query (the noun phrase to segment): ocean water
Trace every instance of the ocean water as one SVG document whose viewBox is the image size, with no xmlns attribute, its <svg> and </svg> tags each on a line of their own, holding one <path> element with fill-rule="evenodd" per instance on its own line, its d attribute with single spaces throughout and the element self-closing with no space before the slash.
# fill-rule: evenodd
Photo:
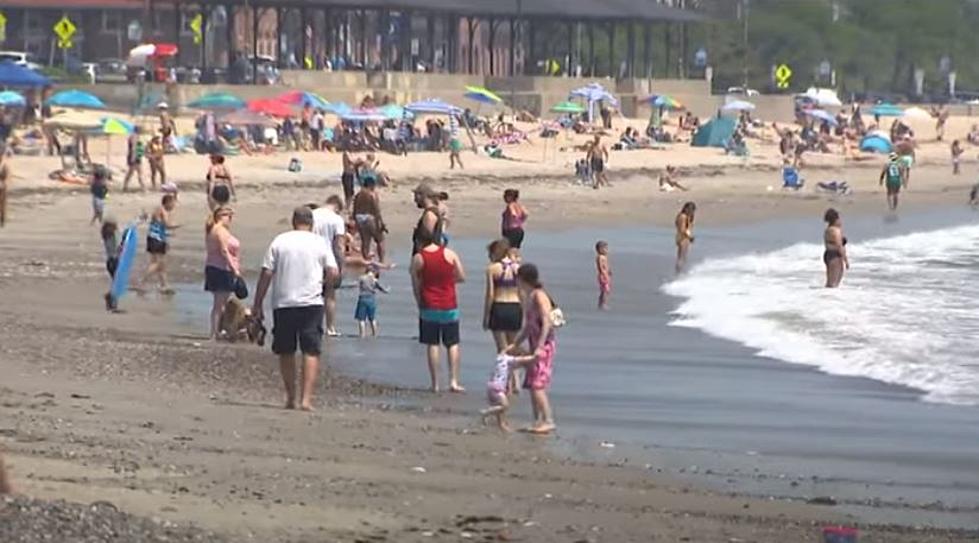
<svg viewBox="0 0 979 543">
<path fill-rule="evenodd" d="M 719 491 L 796 498 L 833 495 L 851 513 L 866 521 L 975 527 L 979 512 L 979 414 L 971 342 L 977 328 L 971 306 L 979 306 L 979 234 L 979 215 L 964 208 L 914 214 L 845 217 L 853 267 L 840 290 L 826 291 L 819 243 L 823 227 L 818 216 L 735 226 L 699 225 L 690 272 L 677 280 L 673 272 L 673 233 L 668 229 L 641 226 L 610 229 L 580 228 L 557 233 L 528 232 L 524 256 L 541 267 L 543 281 L 570 321 L 559 333 L 551 398 L 560 431 L 549 444 L 573 456 L 630 465 L 680 478 L 690 477 Z M 428 385 L 424 348 L 417 344 L 417 316 L 407 271 L 408 254 L 395 249 L 392 259 L 400 265 L 380 277 L 393 291 L 379 298 L 380 338 L 363 340 L 348 336 L 327 342 L 326 363 L 344 374 L 423 391 Z M 471 391 L 464 395 L 418 395 L 407 402 L 464 417 L 466 424 L 476 425 L 495 355 L 490 335 L 480 328 L 486 239 L 453 239 L 470 279 L 459 287 L 462 336 L 462 383 Z M 598 312 L 594 244 L 599 238 L 609 241 L 614 277 L 611 312 Z M 205 330 L 209 300 L 197 283 L 178 295 L 177 320 L 191 328 Z M 341 330 L 352 333 L 356 289 L 343 288 L 338 297 Z M 513 400 L 512 423 L 519 428 L 529 422 L 530 412 L 526 393 Z M 867 509 L 868 500 L 882 505 Z"/>
<path fill-rule="evenodd" d="M 759 355 L 793 363 L 809 365 L 833 375 L 870 378 L 888 384 L 907 386 L 923 392 L 924 401 L 979 406 L 979 363 L 976 333 L 979 329 L 979 226 L 969 225 L 860 241 L 847 246 L 852 265 L 840 289 L 821 289 L 821 277 L 814 273 L 814 256 L 822 253 L 821 245 L 801 242 L 781 249 L 738 256 L 707 259 L 693 267 L 685 277 L 662 286 L 665 293 L 683 299 L 673 313 L 671 325 L 696 328 L 714 336 L 734 341 L 756 350 Z"/>
</svg>

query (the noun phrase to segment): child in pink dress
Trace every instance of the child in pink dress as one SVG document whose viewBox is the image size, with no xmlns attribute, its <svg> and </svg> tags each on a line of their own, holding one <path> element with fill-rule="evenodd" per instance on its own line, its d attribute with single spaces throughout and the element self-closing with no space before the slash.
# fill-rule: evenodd
<svg viewBox="0 0 979 543">
<path fill-rule="evenodd" d="M 554 307 L 550 297 L 539 280 L 539 270 L 534 264 L 522 264 L 517 273 L 519 285 L 524 295 L 524 313 L 523 328 L 514 342 L 504 352 L 514 352 L 522 342 L 527 341 L 534 358 L 520 365 L 527 367 L 523 387 L 531 392 L 532 407 L 535 423 L 525 431 L 536 434 L 551 434 L 556 428 L 547 392 L 551 384 L 556 346 L 555 329 L 550 315 Z"/>
</svg>

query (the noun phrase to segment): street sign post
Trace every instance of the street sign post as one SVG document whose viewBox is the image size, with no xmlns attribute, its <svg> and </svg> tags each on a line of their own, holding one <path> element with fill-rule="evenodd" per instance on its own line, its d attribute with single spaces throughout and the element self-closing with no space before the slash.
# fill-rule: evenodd
<svg viewBox="0 0 979 543">
<path fill-rule="evenodd" d="M 6 41 L 6 29 L 7 19 L 3 12 L 0 12 L 0 42 Z"/>
<path fill-rule="evenodd" d="M 193 40 L 196 45 L 202 43 L 203 18 L 202 14 L 198 13 L 191 21 L 189 26 L 193 33 Z"/>
<path fill-rule="evenodd" d="M 70 49 L 73 45 L 71 38 L 75 35 L 77 28 L 71 20 L 67 16 L 63 16 L 53 27 L 53 31 L 58 38 L 58 47 L 62 49 Z"/>
<path fill-rule="evenodd" d="M 775 70 L 775 80 L 777 88 L 782 89 L 788 89 L 791 83 L 792 71 L 790 67 L 786 64 L 780 64 Z"/>
</svg>

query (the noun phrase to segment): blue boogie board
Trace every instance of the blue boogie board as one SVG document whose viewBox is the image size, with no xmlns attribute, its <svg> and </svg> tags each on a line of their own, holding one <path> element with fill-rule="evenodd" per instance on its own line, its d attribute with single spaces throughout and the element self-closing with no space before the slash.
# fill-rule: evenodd
<svg viewBox="0 0 979 543">
<path fill-rule="evenodd" d="M 118 264 L 111 288 L 110 293 L 116 302 L 123 297 L 128 290 L 131 272 L 138 248 L 138 226 L 134 223 L 126 227 L 123 233 Z"/>
</svg>

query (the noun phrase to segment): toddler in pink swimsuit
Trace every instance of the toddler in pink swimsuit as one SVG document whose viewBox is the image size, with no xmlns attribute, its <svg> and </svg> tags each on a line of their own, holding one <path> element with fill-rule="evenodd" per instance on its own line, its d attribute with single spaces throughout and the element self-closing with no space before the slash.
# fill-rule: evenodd
<svg viewBox="0 0 979 543">
<path fill-rule="evenodd" d="M 500 429 L 504 431 L 511 431 L 506 419 L 506 414 L 509 408 L 508 389 L 508 381 L 513 371 L 523 364 L 533 363 L 536 359 L 534 355 L 522 356 L 513 356 L 505 354 L 499 354 L 490 379 L 487 383 L 487 399 L 490 407 L 481 411 L 481 415 L 485 418 L 491 415 L 495 415 Z"/>
</svg>

